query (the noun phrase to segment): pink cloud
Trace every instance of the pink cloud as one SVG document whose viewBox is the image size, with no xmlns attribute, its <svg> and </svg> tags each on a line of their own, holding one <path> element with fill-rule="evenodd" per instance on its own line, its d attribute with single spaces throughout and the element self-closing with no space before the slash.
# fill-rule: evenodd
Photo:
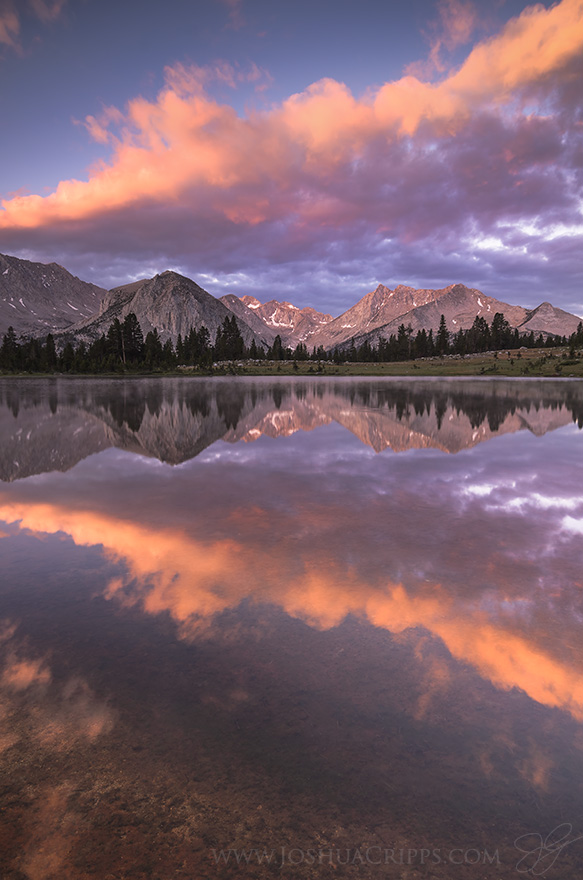
<svg viewBox="0 0 583 880">
<path fill-rule="evenodd" d="M 19 39 L 21 27 L 21 15 L 13 0 L 0 0 L 0 43 L 21 52 L 21 47 Z M 56 20 L 61 14 L 66 4 L 67 0 L 29 0 L 30 7 L 36 16 L 45 24 Z"/>
<path fill-rule="evenodd" d="M 229 11 L 228 16 L 229 14 L 227 27 L 233 30 L 238 30 L 245 25 L 245 20 L 242 11 L 242 0 L 219 0 Z"/>
<path fill-rule="evenodd" d="M 550 9 L 539 6 L 526 8 L 520 16 L 510 21 L 499 35 L 477 45 L 459 70 L 437 84 L 423 83 L 411 76 L 384 85 L 375 97 L 377 116 L 387 124 L 393 123 L 403 132 L 413 136 L 424 120 L 442 125 L 444 131 L 451 133 L 480 109 L 491 105 L 498 107 L 520 98 L 520 89 L 542 85 L 552 77 L 561 78 L 561 73 L 583 48 L 583 3 L 579 0 L 564 0 Z"/>
<path fill-rule="evenodd" d="M 65 180 L 48 196 L 29 195 L 3 200 L 0 228 L 35 227 L 94 216 L 146 201 L 176 203 L 189 202 L 189 193 L 200 188 L 219 212 L 238 224 L 255 224 L 293 210 L 302 214 L 307 203 L 306 221 L 314 218 L 313 201 L 304 197 L 312 185 L 311 175 L 339 184 L 346 177 L 347 163 L 360 168 L 379 150 L 387 156 L 400 154 L 399 140 L 408 136 L 422 144 L 428 136 L 445 141 L 489 108 L 510 108 L 524 87 L 532 88 L 558 77 L 583 46 L 583 5 L 581 0 L 565 0 L 553 8 L 531 7 L 509 23 L 498 37 L 476 46 L 460 69 L 435 85 L 410 76 L 383 85 L 377 92 L 356 99 L 345 85 L 329 78 L 321 80 L 270 110 L 241 117 L 228 105 L 219 103 L 207 94 L 204 86 L 210 76 L 232 87 L 243 74 L 224 62 L 211 71 L 177 65 L 166 70 L 166 84 L 153 102 L 141 97 L 131 100 L 124 112 L 108 107 L 99 118 L 88 116 L 85 123 L 94 140 L 114 145 L 113 161 L 94 166 L 87 181 Z M 336 200 L 322 201 L 315 214 L 321 219 L 338 214 Z M 268 189 L 274 184 L 279 194 L 275 206 Z M 252 81 L 260 76 L 254 67 L 247 76 Z"/>
<path fill-rule="evenodd" d="M 166 69 L 164 86 L 154 99 L 136 97 L 123 108 L 107 107 L 83 121 L 91 137 L 111 150 L 111 158 L 89 169 L 87 180 L 63 180 L 49 196 L 19 193 L 1 202 L 0 219 L 4 249 L 35 250 L 36 258 L 56 259 L 89 278 L 79 256 L 91 241 L 94 265 L 109 267 L 97 280 L 110 286 L 127 280 L 111 266 L 126 261 L 135 273 L 135 260 L 183 265 L 186 272 L 247 273 L 270 288 L 284 278 L 278 268 L 287 265 L 294 289 L 281 294 L 293 299 L 302 271 L 313 290 L 336 283 L 324 267 L 338 264 L 351 302 L 356 298 L 351 277 L 358 273 L 387 282 L 386 267 L 390 265 L 396 283 L 428 273 L 429 281 L 460 279 L 484 289 L 484 274 L 521 278 L 528 297 L 533 296 L 532 277 L 543 287 L 556 282 L 552 266 L 575 276 L 579 271 L 573 235 L 580 223 L 581 129 L 578 123 L 583 39 L 583 0 L 564 0 L 553 8 L 531 7 L 507 24 L 498 35 L 475 45 L 459 68 L 430 83 L 410 74 L 357 97 L 337 80 L 325 78 L 270 108 L 238 114 L 228 103 L 210 94 L 210 86 L 233 90 L 245 82 L 260 91 L 270 83 L 269 73 L 253 65 L 246 68 L 220 60 L 206 68 L 176 64 Z M 439 38 L 445 48 L 459 44 L 470 32 L 473 12 L 468 6 L 465 23 L 442 25 Z M 441 7 L 443 23 L 451 20 L 453 5 Z M 484 250 L 483 241 L 500 241 L 495 250 Z M 339 305 L 327 302 L 325 308 L 336 312 Z M 557 223 L 568 231 L 556 237 Z M 546 290 L 531 305 L 550 295 Z"/>
<path fill-rule="evenodd" d="M 439 19 L 430 25 L 429 41 L 431 49 L 428 61 L 414 63 L 408 67 L 407 73 L 417 76 L 431 76 L 435 71 L 442 72 L 447 68 L 441 57 L 444 49 L 449 52 L 469 42 L 472 35 L 480 23 L 478 12 L 471 0 L 442 0 L 438 4 Z"/>
<path fill-rule="evenodd" d="M 99 143 L 107 144 L 114 139 L 109 127 L 113 124 L 123 124 L 124 116 L 116 107 L 104 107 L 98 118 L 92 115 L 88 115 L 83 123 L 87 129 L 92 139 Z"/>
<path fill-rule="evenodd" d="M 19 46 L 18 39 L 20 31 L 20 22 L 19 17 L 11 0 L 3 0 L 0 3 L 0 44 L 4 44 L 16 49 Z"/>
<path fill-rule="evenodd" d="M 50 3 L 49 0 L 30 0 L 30 5 L 40 20 L 44 22 L 48 22 L 56 20 L 60 15 L 68 0 L 53 0 Z"/>
<path fill-rule="evenodd" d="M 468 0 L 441 0 L 438 7 L 442 28 L 442 32 L 435 42 L 444 45 L 449 51 L 468 42 L 478 23 L 478 15 L 477 10 L 473 3 Z"/>
</svg>

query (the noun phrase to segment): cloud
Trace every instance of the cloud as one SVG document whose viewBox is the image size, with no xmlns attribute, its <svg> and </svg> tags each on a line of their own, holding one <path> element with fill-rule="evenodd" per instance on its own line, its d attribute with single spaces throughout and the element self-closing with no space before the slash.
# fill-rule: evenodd
<svg viewBox="0 0 583 880">
<path fill-rule="evenodd" d="M 16 49 L 19 45 L 18 39 L 20 31 L 20 22 L 19 17 L 11 0 L 3 0 L 0 4 L 0 43 Z"/>
<path fill-rule="evenodd" d="M 565 236 L 550 240 L 559 222 L 572 227 L 581 222 L 581 129 L 577 120 L 583 28 L 583 0 L 564 0 L 552 8 L 530 7 L 506 25 L 498 35 L 475 45 L 462 65 L 434 83 L 409 75 L 356 98 L 342 82 L 324 78 L 273 107 L 240 114 L 208 93 L 212 83 L 233 89 L 245 80 L 262 89 L 269 75 L 253 66 L 246 71 L 222 61 L 206 69 L 177 64 L 166 69 L 164 86 L 154 101 L 137 96 L 122 110 L 110 107 L 84 120 L 91 137 L 111 150 L 111 158 L 92 167 L 86 180 L 65 180 L 48 196 L 23 195 L 3 200 L 0 223 L 5 247 L 43 249 L 54 259 L 59 246 L 68 254 L 95 241 L 95 254 L 131 257 L 153 252 L 161 258 L 185 258 L 204 271 L 219 274 L 241 270 L 258 277 L 271 266 L 305 266 L 308 275 L 317 263 L 331 265 L 346 248 L 355 255 L 345 274 L 363 275 L 363 264 L 382 267 L 407 257 L 411 267 L 422 267 L 432 252 L 459 259 L 466 281 L 497 275 L 521 275 L 525 290 L 534 276 L 544 285 L 545 265 L 565 244 Z M 457 46 L 470 35 L 474 20 L 472 8 L 452 2 L 442 6 L 440 46 Z M 497 236 L 502 246 L 481 255 L 472 240 L 488 241 Z M 577 257 L 566 247 L 562 272 L 569 279 L 573 274 Z M 536 222 L 540 229 L 514 245 L 515 230 Z"/>
<path fill-rule="evenodd" d="M 218 0 L 221 4 L 227 7 L 228 11 L 228 22 L 227 27 L 228 29 L 237 30 L 241 29 L 246 23 L 242 12 L 242 7 L 243 5 L 242 0 Z"/>
<path fill-rule="evenodd" d="M 449 52 L 469 42 L 480 21 L 477 7 L 469 0 L 442 0 L 438 4 L 438 20 L 430 23 L 429 28 L 430 55 L 426 62 L 417 62 L 408 66 L 407 72 L 416 76 L 430 76 L 436 72 L 443 72 L 446 66 L 441 57 L 444 49 Z"/>
<path fill-rule="evenodd" d="M 61 14 L 68 0 L 52 0 L 52 2 L 48 2 L 48 0 L 30 0 L 30 4 L 35 13 L 42 22 L 50 22 L 56 20 Z"/>
<path fill-rule="evenodd" d="M 468 0 L 443 0 L 438 5 L 438 10 L 441 22 L 441 32 L 434 41 L 432 47 L 432 54 L 437 46 L 444 46 L 450 51 L 469 42 L 478 22 L 478 12 L 473 3 Z"/>
<path fill-rule="evenodd" d="M 272 182 L 289 194 L 290 206 L 280 202 L 277 213 L 287 206 L 302 210 L 301 183 L 310 184 L 310 171 L 330 175 L 346 161 L 358 161 L 377 136 L 390 143 L 397 140 L 396 152 L 399 156 L 398 135 L 414 135 L 425 122 L 435 124 L 432 134 L 443 135 L 461 127 L 481 105 L 506 103 L 516 88 L 557 72 L 583 48 L 583 17 L 581 0 L 564 0 L 558 7 L 529 9 L 509 24 L 500 36 L 476 47 L 460 70 L 434 86 L 409 76 L 381 87 L 376 94 L 357 100 L 343 84 L 326 78 L 269 111 L 240 118 L 230 106 L 217 103 L 204 92 L 204 80 L 213 75 L 232 85 L 236 72 L 228 65 L 210 72 L 178 65 L 166 69 L 166 84 L 154 102 L 139 97 L 130 102 L 124 115 L 110 107 L 99 122 L 88 116 L 88 128 L 100 143 L 113 122 L 120 131 L 109 136 L 116 149 L 112 163 L 95 166 L 88 181 L 62 181 L 53 195 L 22 197 L 3 201 L 2 227 L 35 226 L 50 222 L 88 217 L 109 209 L 147 200 L 177 200 L 194 187 L 207 187 L 218 194 L 218 209 L 245 223 L 256 223 L 272 212 L 250 208 L 257 198 L 256 188 Z M 237 197 L 237 187 L 252 185 L 252 191 L 244 195 L 245 211 Z M 228 190 L 234 193 L 221 204 L 220 196 Z"/>
<path fill-rule="evenodd" d="M 21 31 L 21 12 L 17 8 L 13 0 L 0 0 L 0 43 L 8 46 L 17 51 L 22 51 L 19 38 Z M 68 0 L 55 0 L 51 3 L 46 0 L 29 0 L 29 6 L 32 11 L 41 22 L 46 24 L 55 21 L 61 14 Z"/>
</svg>

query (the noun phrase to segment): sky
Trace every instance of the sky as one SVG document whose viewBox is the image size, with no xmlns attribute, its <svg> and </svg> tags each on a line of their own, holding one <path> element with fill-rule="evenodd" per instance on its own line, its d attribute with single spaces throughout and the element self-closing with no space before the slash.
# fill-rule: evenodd
<svg viewBox="0 0 583 880">
<path fill-rule="evenodd" d="M 174 268 L 217 296 L 229 293 L 290 301 L 338 315 L 379 284 L 437 288 L 460 282 L 507 302 L 534 307 L 544 300 L 583 316 L 583 0 L 528 5 L 518 0 L 295 0 L 287 3 L 270 0 L 0 0 L 0 252 L 43 262 L 56 261 L 80 277 L 108 288 Z"/>
</svg>

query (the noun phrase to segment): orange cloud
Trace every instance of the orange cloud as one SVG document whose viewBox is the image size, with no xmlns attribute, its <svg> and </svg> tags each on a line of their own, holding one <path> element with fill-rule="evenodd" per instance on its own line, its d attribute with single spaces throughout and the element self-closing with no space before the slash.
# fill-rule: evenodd
<svg viewBox="0 0 583 880">
<path fill-rule="evenodd" d="M 478 19 L 476 7 L 468 0 L 441 0 L 438 7 L 442 29 L 438 42 L 450 50 L 468 42 L 476 26 Z"/>
<path fill-rule="evenodd" d="M 402 131 L 412 135 L 423 120 L 459 125 L 480 104 L 498 104 L 509 101 L 520 87 L 531 85 L 558 71 L 583 50 L 583 0 L 563 0 L 557 5 L 546 10 L 543 6 L 528 7 L 518 17 L 510 21 L 499 35 L 476 46 L 460 69 L 438 84 L 423 83 L 411 76 L 383 86 L 375 98 L 375 109 L 380 119 L 398 126 Z"/>
<path fill-rule="evenodd" d="M 583 677 L 579 662 L 552 653 L 539 639 L 536 629 L 514 631 L 512 622 L 501 626 L 469 601 L 453 598 L 442 584 L 426 584 L 418 595 L 410 595 L 401 584 L 363 582 L 355 569 L 346 569 L 319 548 L 316 559 L 293 543 L 279 542 L 277 551 L 262 552 L 260 542 L 236 540 L 200 541 L 179 529 L 156 529 L 88 510 L 73 512 L 54 504 L 0 504 L 0 519 L 20 522 L 21 527 L 44 533 L 67 532 L 78 545 L 102 545 L 107 556 L 128 566 L 128 577 L 118 577 L 110 582 L 107 594 L 123 602 L 138 603 L 151 614 L 169 612 L 188 637 L 194 635 L 200 625 L 225 609 L 235 607 L 245 598 L 277 605 L 289 614 L 321 629 L 335 626 L 351 614 L 395 634 L 411 628 L 422 627 L 442 640 L 453 657 L 472 666 L 486 679 L 503 689 L 519 688 L 542 705 L 564 709 L 578 719 L 583 719 Z M 254 511 L 255 534 L 259 513 Z M 306 510 L 303 517 L 307 521 L 312 514 Z M 539 775 L 543 785 L 544 770 Z"/>
<path fill-rule="evenodd" d="M 314 172 L 321 180 L 344 174 L 345 165 L 360 159 L 367 145 L 380 137 L 389 153 L 394 138 L 415 135 L 423 123 L 433 125 L 436 135 L 455 132 L 481 108 L 507 104 L 524 88 L 547 82 L 582 52 L 583 44 L 583 0 L 564 0 L 552 8 L 531 7 L 507 24 L 499 35 L 476 46 L 460 69 L 438 83 L 421 82 L 416 76 L 406 76 L 358 99 L 341 83 L 326 78 L 268 111 L 239 116 L 231 107 L 213 100 L 203 89 L 209 72 L 177 65 L 166 70 L 166 84 L 154 102 L 139 97 L 129 102 L 125 113 L 110 107 L 98 118 L 89 115 L 85 121 L 90 134 L 100 143 L 110 142 L 115 152 L 111 161 L 91 168 L 88 181 L 63 180 L 49 196 L 19 196 L 2 201 L 0 228 L 31 228 L 90 217 L 146 201 L 181 204 L 196 212 L 202 205 L 238 223 L 254 224 L 273 216 L 295 212 L 300 218 L 310 203 L 304 195 Z M 444 20 L 449 23 L 448 45 L 461 41 L 471 26 L 470 6 L 455 30 L 451 2 Z M 222 65 L 211 75 L 232 84 L 240 73 Z M 331 199 L 328 214 L 337 215 L 337 205 Z M 280 196 L 275 201 L 270 194 L 274 186 Z M 248 78 L 258 77 L 255 69 Z"/>
<path fill-rule="evenodd" d="M 287 133 L 291 142 L 302 146 L 305 151 L 305 160 L 309 161 L 316 154 L 335 161 L 343 155 L 348 144 L 350 150 L 358 150 L 377 128 L 372 107 L 367 103 L 356 100 L 346 86 L 331 79 L 323 79 L 299 94 L 293 95 L 286 101 L 276 117 L 276 126 Z"/>
<path fill-rule="evenodd" d="M 431 75 L 435 71 L 444 72 L 445 65 L 441 57 L 443 50 L 451 51 L 469 41 L 479 22 L 479 16 L 476 8 L 470 0 L 442 0 L 438 4 L 439 20 L 430 25 L 432 32 L 429 38 L 431 49 L 428 61 L 414 63 L 407 68 L 408 74 L 420 76 Z"/>
<path fill-rule="evenodd" d="M 547 9 L 539 5 L 526 8 L 520 16 L 508 22 L 500 37 L 485 41 L 474 49 L 461 69 L 452 79 L 453 89 L 470 98 L 488 97 L 497 101 L 508 99 L 513 89 L 532 83 L 558 70 L 580 54 L 583 44 L 583 0 L 562 0 L 562 2 Z"/>
</svg>

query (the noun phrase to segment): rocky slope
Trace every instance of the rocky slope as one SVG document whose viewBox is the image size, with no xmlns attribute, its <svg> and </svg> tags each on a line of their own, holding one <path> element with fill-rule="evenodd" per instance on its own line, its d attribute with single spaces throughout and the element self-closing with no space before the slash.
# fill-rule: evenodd
<svg viewBox="0 0 583 880">
<path fill-rule="evenodd" d="M 135 312 L 144 335 L 156 328 L 163 343 L 170 338 L 175 342 L 179 334 L 185 337 L 192 327 L 206 326 L 214 340 L 218 328 L 227 317 L 232 317 L 232 312 L 225 304 L 214 297 L 189 278 L 172 271 L 166 271 L 150 279 L 146 279 L 113 289 L 104 297 L 99 313 L 68 328 L 65 335 L 90 342 L 106 332 L 116 317 L 122 322 L 128 313 Z M 238 317 L 238 325 L 245 342 L 249 345 L 254 338 L 258 343 L 262 341 L 260 335 Z"/>
<path fill-rule="evenodd" d="M 468 288 L 460 283 L 440 289 L 417 289 L 400 285 L 393 290 L 381 285 L 328 325 L 314 337 L 314 342 L 328 349 L 346 347 L 354 339 L 357 345 L 366 340 L 375 346 L 381 336 L 387 339 L 393 332 L 396 336 L 400 324 L 411 325 L 414 332 L 424 328 L 436 332 L 443 313 L 449 330 L 455 332 L 461 328 L 468 329 L 477 315 L 483 316 L 490 324 L 495 312 L 502 312 L 513 327 L 523 323 L 529 314 L 526 309 L 508 304 L 486 296 L 478 290 Z"/>
<path fill-rule="evenodd" d="M 243 322 L 247 324 L 259 338 L 263 340 L 265 349 L 271 346 L 277 334 L 276 330 L 268 325 L 263 319 L 252 310 L 245 305 L 244 298 L 240 298 L 232 294 L 228 294 L 220 297 L 220 300 L 235 316 L 239 325 Z"/>
<path fill-rule="evenodd" d="M 364 336 L 379 327 L 385 326 L 402 315 L 436 300 L 442 292 L 426 289 L 421 290 L 401 285 L 392 290 L 379 283 L 375 290 L 367 294 L 353 306 L 321 329 L 320 333 L 315 334 L 313 341 L 315 345 L 322 345 L 327 349 L 339 346 L 353 337 Z"/>
<path fill-rule="evenodd" d="M 520 332 L 533 332 L 537 335 L 542 332 L 544 334 L 548 333 L 568 336 L 576 331 L 581 318 L 556 307 L 548 302 L 544 302 L 533 310 L 527 312 L 527 316 L 523 323 L 518 327 Z"/>
<path fill-rule="evenodd" d="M 243 296 L 239 300 L 275 334 L 280 335 L 283 345 L 295 348 L 298 343 L 305 343 L 310 349 L 313 345 L 313 338 L 333 320 L 332 316 L 318 311 L 311 307 L 299 308 L 288 302 L 284 301 L 271 300 L 264 304 L 252 296 Z"/>
<path fill-rule="evenodd" d="M 18 335 L 43 336 L 50 332 L 68 327 L 97 312 L 101 302 L 107 291 L 93 284 L 87 283 L 72 275 L 56 263 L 45 264 L 23 260 L 12 256 L 0 254 L 0 338 L 11 325 Z"/>
<path fill-rule="evenodd" d="M 375 346 L 381 337 L 388 339 L 391 334 L 397 335 L 399 325 L 411 326 L 414 333 L 422 329 L 436 333 L 443 314 L 449 331 L 455 333 L 461 329 L 469 329 L 477 316 L 483 317 L 490 324 L 496 312 L 502 312 L 512 328 L 516 328 L 522 333 L 569 335 L 576 331 L 581 318 L 545 303 L 532 310 L 504 302 L 461 284 L 456 284 L 437 290 L 421 289 L 399 286 L 392 290 L 380 285 L 352 308 L 336 319 L 314 338 L 314 342 L 330 349 L 336 346 L 342 349 L 348 346 L 353 337 L 357 346 L 366 340 Z"/>
</svg>

